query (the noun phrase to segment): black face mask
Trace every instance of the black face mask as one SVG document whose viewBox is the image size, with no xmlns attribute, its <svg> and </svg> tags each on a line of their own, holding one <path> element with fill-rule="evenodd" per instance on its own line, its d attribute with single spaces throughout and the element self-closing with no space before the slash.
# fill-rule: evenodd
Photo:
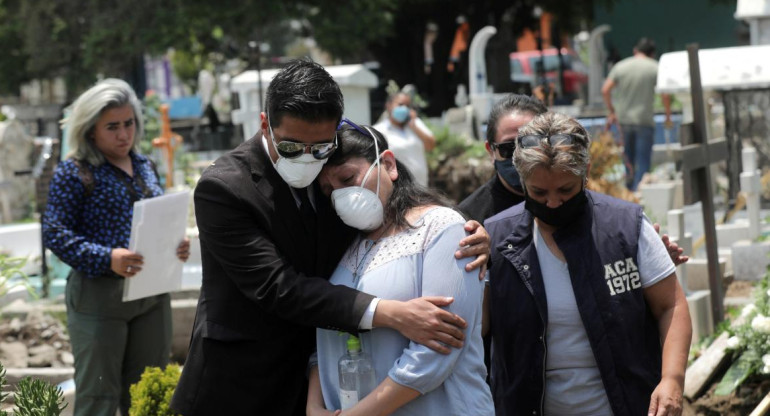
<svg viewBox="0 0 770 416">
<path fill-rule="evenodd" d="M 521 192 L 521 184 L 520 177 L 516 169 L 509 158 L 504 160 L 495 160 L 494 162 L 495 168 L 497 172 L 508 185 Z"/>
<path fill-rule="evenodd" d="M 583 213 L 587 200 L 585 189 L 581 189 L 576 195 L 555 208 L 550 208 L 545 204 L 538 202 L 533 199 L 525 192 L 525 209 L 529 211 L 533 215 L 545 223 L 555 227 L 562 227 L 568 225 L 573 222 Z"/>
</svg>

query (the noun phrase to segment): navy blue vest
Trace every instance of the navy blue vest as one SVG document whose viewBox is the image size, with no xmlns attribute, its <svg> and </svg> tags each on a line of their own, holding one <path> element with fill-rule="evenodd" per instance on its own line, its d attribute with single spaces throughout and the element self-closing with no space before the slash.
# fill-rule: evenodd
<svg viewBox="0 0 770 416">
<path fill-rule="evenodd" d="M 646 415 L 651 394 L 661 378 L 661 348 L 657 323 L 645 301 L 637 267 L 638 239 L 643 218 L 642 208 L 637 205 L 588 190 L 588 207 L 577 221 L 554 232 L 554 240 L 565 256 L 580 315 L 587 333 L 613 413 L 617 415 Z M 533 240 L 533 216 L 520 204 L 486 220 L 485 226 L 491 236 L 492 248 L 490 275 L 490 332 L 492 336 L 491 382 L 497 415 L 541 415 L 543 411 L 546 354 L 545 335 L 548 322 L 545 289 Z"/>
</svg>

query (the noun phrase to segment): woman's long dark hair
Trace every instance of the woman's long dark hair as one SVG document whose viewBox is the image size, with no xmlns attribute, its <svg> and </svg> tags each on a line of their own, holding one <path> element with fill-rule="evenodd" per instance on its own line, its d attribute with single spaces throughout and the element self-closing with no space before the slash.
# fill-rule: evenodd
<svg viewBox="0 0 770 416">
<path fill-rule="evenodd" d="M 385 222 L 390 223 L 398 229 L 412 226 L 405 217 L 407 211 L 411 208 L 427 205 L 451 206 L 445 198 L 437 192 L 416 183 L 409 169 L 396 159 L 396 165 L 398 177 L 393 183 L 393 190 L 384 209 Z M 377 155 L 373 138 L 345 124 L 338 132 L 338 147 L 327 162 L 327 166 L 338 166 L 355 157 L 363 157 L 370 163 L 374 163 Z M 380 153 L 388 149 L 387 141 L 382 134 L 371 126 L 361 126 L 362 130 L 374 134 Z"/>
</svg>

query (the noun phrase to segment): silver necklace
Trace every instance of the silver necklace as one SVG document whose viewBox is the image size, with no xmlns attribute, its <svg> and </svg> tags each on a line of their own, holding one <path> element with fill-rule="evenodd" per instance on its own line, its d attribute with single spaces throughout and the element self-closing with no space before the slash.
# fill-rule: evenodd
<svg viewBox="0 0 770 416">
<path fill-rule="evenodd" d="M 369 253 L 377 243 L 378 239 L 374 241 L 366 239 L 363 239 L 363 243 L 366 247 L 362 257 L 359 260 L 359 255 L 361 244 L 359 243 L 356 250 L 356 261 L 353 273 L 353 281 L 354 285 L 357 284 L 358 279 L 360 275 L 360 269 L 363 264 Z"/>
</svg>

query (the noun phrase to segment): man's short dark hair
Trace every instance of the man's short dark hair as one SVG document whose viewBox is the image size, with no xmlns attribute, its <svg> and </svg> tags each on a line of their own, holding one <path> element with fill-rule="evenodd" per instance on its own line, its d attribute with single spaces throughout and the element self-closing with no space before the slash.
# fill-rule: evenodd
<svg viewBox="0 0 770 416">
<path fill-rule="evenodd" d="M 265 106 L 268 111 L 270 122 L 273 127 L 280 126 L 283 116 L 288 115 L 309 122 L 340 121 L 344 110 L 343 96 L 337 83 L 327 71 L 320 65 L 309 60 L 300 59 L 292 61 L 278 72 L 273 79 L 267 89 Z"/>
<path fill-rule="evenodd" d="M 646 37 L 642 37 L 637 43 L 634 49 L 649 57 L 652 57 L 655 53 L 655 42 L 651 39 Z"/>
<path fill-rule="evenodd" d="M 486 133 L 486 137 L 489 144 L 493 144 L 495 141 L 499 119 L 504 116 L 514 112 L 523 113 L 530 113 L 533 117 L 549 111 L 543 102 L 535 98 L 526 95 L 518 94 L 509 94 L 494 105 L 490 113 Z"/>
</svg>

